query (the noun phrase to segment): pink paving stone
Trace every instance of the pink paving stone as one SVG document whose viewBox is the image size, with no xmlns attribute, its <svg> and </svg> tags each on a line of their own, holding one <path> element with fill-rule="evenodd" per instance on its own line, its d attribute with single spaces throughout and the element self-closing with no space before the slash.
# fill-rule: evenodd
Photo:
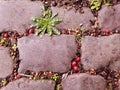
<svg viewBox="0 0 120 90">
<path fill-rule="evenodd" d="M 81 62 L 83 65 L 84 69 L 93 69 L 91 68 L 97 69 L 101 67 L 103 67 L 110 66 L 108 67 L 112 70 L 120 70 L 120 34 L 113 34 L 113 35 L 101 37 L 98 37 L 86 36 L 82 41 L 81 53 L 82 52 Z"/>
<path fill-rule="evenodd" d="M 21 78 L 21 79 L 11 82 L 9 84 L 2 88 L 0 90 L 54 90 L 55 86 L 55 82 L 51 80 L 30 80 L 25 78 Z"/>
<path fill-rule="evenodd" d="M 66 35 L 54 36 L 50 37 L 46 35 L 41 38 L 39 36 L 31 35 L 29 36 L 20 38 L 19 40 L 18 38 L 18 46 L 20 58 L 21 61 L 19 66 L 19 70 L 17 70 L 21 73 L 23 73 L 27 70 L 38 71 L 44 71 L 61 72 L 59 73 L 67 72 L 71 67 L 71 61 L 74 57 L 77 51 L 77 46 L 75 42 L 75 37 L 72 35 Z"/>
<path fill-rule="evenodd" d="M 9 52 L 9 48 L 4 47 L 0 47 L 0 78 L 4 78 L 8 76 L 12 73 L 13 69 L 13 62 L 10 56 Z"/>
<path fill-rule="evenodd" d="M 31 17 L 35 16 L 39 16 L 41 15 L 40 11 L 43 6 L 41 2 L 37 1 L 34 2 L 28 1 L 23 0 L 25 1 L 18 0 L 20 1 L 16 1 L 12 0 L 14 1 L 1 1 L 0 4 L 0 21 L 2 21 L 2 23 L 0 25 L 0 32 L 5 31 L 16 31 L 20 33 L 26 32 L 25 31 L 28 27 L 29 29 L 30 24 L 34 23 L 31 21 Z"/>
<path fill-rule="evenodd" d="M 90 75 L 85 73 L 82 73 L 78 74 L 74 74 L 70 75 L 66 78 L 62 80 L 62 84 L 63 90 L 105 90 L 106 86 L 106 82 L 103 77 L 96 75 L 92 76 L 94 75 Z"/>
</svg>

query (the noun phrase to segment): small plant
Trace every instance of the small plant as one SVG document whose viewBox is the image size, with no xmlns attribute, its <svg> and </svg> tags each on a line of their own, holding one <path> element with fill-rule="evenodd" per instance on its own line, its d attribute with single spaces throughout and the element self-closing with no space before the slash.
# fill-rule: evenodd
<svg viewBox="0 0 120 90">
<path fill-rule="evenodd" d="M 17 49 L 17 45 L 15 43 L 12 47 L 12 48 L 15 52 Z"/>
<path fill-rule="evenodd" d="M 33 78 L 34 80 L 38 80 L 39 78 L 39 77 L 35 75 Z"/>
<path fill-rule="evenodd" d="M 51 76 L 51 80 L 52 79 L 55 81 L 59 78 L 58 74 L 54 74 Z"/>
<path fill-rule="evenodd" d="M 62 89 L 62 85 L 61 84 L 57 84 L 57 86 L 56 90 L 61 90 Z"/>
<path fill-rule="evenodd" d="M 99 0 L 92 0 L 90 1 L 91 9 L 94 10 L 99 10 L 99 9 L 101 5 L 101 1 Z"/>
<path fill-rule="evenodd" d="M 9 44 L 9 39 L 7 38 L 1 37 L 0 40 L 0 44 L 3 46 L 8 46 Z"/>
<path fill-rule="evenodd" d="M 85 33 L 87 31 L 83 28 L 81 28 L 80 32 L 82 33 L 78 34 L 80 33 L 74 33 L 75 38 L 77 43 L 80 45 L 81 41 L 85 36 Z"/>
<path fill-rule="evenodd" d="M 110 4 L 110 0 L 92 0 L 90 1 L 91 9 L 94 10 L 99 10 L 102 4 L 108 5 L 112 5 Z"/>
<path fill-rule="evenodd" d="M 2 81 L 1 81 L 3 86 L 7 84 L 7 80 L 6 79 L 2 79 Z"/>
<path fill-rule="evenodd" d="M 113 87 L 112 83 L 110 83 L 108 84 L 110 89 L 114 88 Z"/>
<path fill-rule="evenodd" d="M 58 18 L 54 18 L 58 15 L 56 14 L 52 15 L 52 12 L 49 7 L 46 11 L 45 8 L 42 8 L 43 17 L 39 17 L 37 16 L 32 18 L 33 21 L 36 22 L 35 24 L 31 25 L 31 28 L 36 28 L 35 34 L 38 35 L 42 36 L 47 32 L 50 37 L 53 33 L 57 35 L 60 35 L 60 33 L 56 27 L 54 26 L 57 24 L 61 22 L 62 20 Z"/>
<path fill-rule="evenodd" d="M 102 3 L 106 5 L 111 5 L 110 2 L 110 0 L 102 0 Z"/>
</svg>

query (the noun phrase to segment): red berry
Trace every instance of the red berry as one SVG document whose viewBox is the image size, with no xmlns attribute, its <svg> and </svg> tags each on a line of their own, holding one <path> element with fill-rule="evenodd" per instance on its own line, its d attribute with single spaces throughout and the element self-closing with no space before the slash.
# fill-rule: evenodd
<svg viewBox="0 0 120 90">
<path fill-rule="evenodd" d="M 9 34 L 8 36 L 8 33 L 5 33 L 4 36 L 4 38 L 8 38 Z"/>
<path fill-rule="evenodd" d="M 80 62 L 80 60 L 81 60 L 79 56 L 78 58 L 77 56 L 76 61 Z"/>
<path fill-rule="evenodd" d="M 105 33 L 109 34 L 111 32 L 109 31 L 111 30 L 107 29 L 106 28 Z"/>
<path fill-rule="evenodd" d="M 31 28 L 29 31 L 29 34 L 33 34 L 34 32 L 33 28 L 32 30 Z"/>
<path fill-rule="evenodd" d="M 78 64 L 74 61 L 70 64 L 72 64 L 72 66 L 76 66 Z"/>
<path fill-rule="evenodd" d="M 78 66 L 75 66 L 72 68 L 76 71 L 78 71 L 79 70 Z"/>
</svg>

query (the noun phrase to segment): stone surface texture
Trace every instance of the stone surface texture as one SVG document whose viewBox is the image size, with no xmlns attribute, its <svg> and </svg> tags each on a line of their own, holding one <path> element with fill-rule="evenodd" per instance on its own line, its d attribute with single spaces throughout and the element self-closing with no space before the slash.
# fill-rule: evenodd
<svg viewBox="0 0 120 90">
<path fill-rule="evenodd" d="M 1 88 L 0 90 L 54 90 L 55 86 L 55 82 L 51 80 L 38 80 L 36 81 L 23 78 L 18 80 L 17 80 L 9 83 L 6 87 Z"/>
<path fill-rule="evenodd" d="M 101 37 L 98 37 L 86 36 L 82 41 L 81 53 L 82 52 L 81 62 L 83 65 L 84 69 L 89 69 L 94 68 L 96 69 L 101 67 L 101 66 L 103 67 L 108 66 L 113 70 L 120 70 L 120 63 L 119 65 L 120 61 L 120 36 L 119 34 L 115 34 L 113 35 Z"/>
<path fill-rule="evenodd" d="M 50 37 L 46 35 L 41 38 L 37 36 L 33 35 L 31 35 L 27 37 L 24 37 L 18 40 L 18 46 L 20 57 L 21 62 L 19 68 L 19 72 L 25 72 L 25 70 L 40 71 L 45 71 L 60 72 L 62 73 L 68 71 L 71 67 L 71 61 L 74 56 L 75 56 L 77 49 L 77 47 L 75 41 L 75 37 L 71 35 L 66 35 L 54 36 Z"/>
<path fill-rule="evenodd" d="M 58 17 L 62 19 L 63 20 L 62 23 L 58 24 L 57 27 L 61 29 L 64 28 L 66 29 L 71 28 L 79 28 L 81 23 L 82 25 L 83 23 L 83 28 L 84 28 L 87 30 L 92 28 L 89 26 L 91 26 L 90 21 L 91 20 L 95 19 L 94 18 L 93 14 L 92 13 L 89 8 L 83 8 L 84 12 L 83 14 L 79 13 L 80 12 L 75 12 L 75 10 L 73 9 L 69 10 L 69 11 L 65 9 L 61 8 L 53 7 L 52 8 L 53 13 L 58 13 Z"/>
<path fill-rule="evenodd" d="M 106 82 L 103 77 L 99 76 L 94 76 L 83 73 L 79 74 L 76 74 L 70 75 L 62 81 L 62 84 L 63 90 L 105 90 L 106 86 Z"/>
<path fill-rule="evenodd" d="M 38 1 L 34 2 L 23 0 L 25 1 L 18 0 L 20 1 L 11 0 L 13 1 L 1 1 L 0 4 L 0 21 L 2 21 L 2 23 L 0 25 L 0 32 L 5 31 L 16 31 L 20 33 L 26 32 L 25 31 L 28 27 L 29 29 L 30 24 L 32 24 L 33 23 L 31 19 L 34 16 L 39 16 L 42 14 L 40 13 L 41 7 L 43 7 L 42 3 Z"/>
<path fill-rule="evenodd" d="M 9 52 L 9 48 L 1 47 L 0 48 L 0 78 L 5 78 L 11 74 L 12 74 L 13 68 L 13 62 L 10 56 Z"/>
<path fill-rule="evenodd" d="M 116 5 L 115 5 L 111 7 L 107 6 L 103 6 L 102 8 L 98 13 L 98 18 L 99 24 L 102 29 L 103 30 L 107 29 L 111 30 L 118 29 L 120 32 L 120 15 L 119 17 L 120 13 L 120 4 Z"/>
</svg>

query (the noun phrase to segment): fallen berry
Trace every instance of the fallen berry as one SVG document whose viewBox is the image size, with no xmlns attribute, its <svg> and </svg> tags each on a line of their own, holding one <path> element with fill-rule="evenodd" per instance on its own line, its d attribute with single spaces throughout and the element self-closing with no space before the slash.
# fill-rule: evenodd
<svg viewBox="0 0 120 90">
<path fill-rule="evenodd" d="M 29 29 L 29 34 L 33 34 L 34 33 L 34 29 Z"/>
<path fill-rule="evenodd" d="M 110 32 L 109 28 L 108 30 L 107 28 L 105 31 L 106 34 L 109 34 Z"/>
<path fill-rule="evenodd" d="M 76 60 L 78 62 L 80 62 L 81 58 L 80 60 L 80 57 L 77 57 Z"/>
<path fill-rule="evenodd" d="M 72 66 L 76 66 L 78 64 L 74 61 L 70 64 L 72 64 Z"/>
<path fill-rule="evenodd" d="M 4 36 L 4 38 L 8 38 L 9 34 L 8 36 L 8 33 L 5 33 Z"/>
<path fill-rule="evenodd" d="M 79 70 L 78 66 L 75 66 L 72 68 L 76 71 L 78 71 Z"/>
</svg>

